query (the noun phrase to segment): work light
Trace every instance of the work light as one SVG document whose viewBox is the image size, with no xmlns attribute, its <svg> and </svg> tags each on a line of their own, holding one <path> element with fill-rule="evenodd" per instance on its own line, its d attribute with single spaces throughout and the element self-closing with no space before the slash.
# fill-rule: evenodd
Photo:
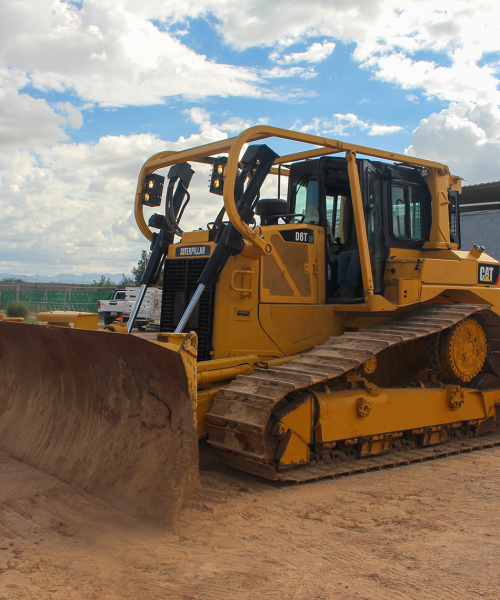
<svg viewBox="0 0 500 600">
<path fill-rule="evenodd" d="M 162 192 L 163 192 L 164 177 L 156 174 L 147 174 L 143 183 L 141 195 L 141 201 L 144 206 L 156 207 L 161 205 Z"/>
<path fill-rule="evenodd" d="M 218 157 L 213 164 L 210 182 L 209 192 L 219 195 L 223 195 L 223 179 L 224 169 L 227 162 L 227 157 Z"/>
</svg>

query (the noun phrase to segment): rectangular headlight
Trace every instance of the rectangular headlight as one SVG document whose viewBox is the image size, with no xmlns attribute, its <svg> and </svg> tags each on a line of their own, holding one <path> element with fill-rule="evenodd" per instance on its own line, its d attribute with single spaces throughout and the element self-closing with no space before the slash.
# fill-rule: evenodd
<svg viewBox="0 0 500 600">
<path fill-rule="evenodd" d="M 161 200 L 163 191 L 163 187 L 165 178 L 163 176 L 155 174 L 147 174 L 143 183 L 141 195 L 141 201 L 144 206 L 157 207 L 161 205 Z"/>
</svg>

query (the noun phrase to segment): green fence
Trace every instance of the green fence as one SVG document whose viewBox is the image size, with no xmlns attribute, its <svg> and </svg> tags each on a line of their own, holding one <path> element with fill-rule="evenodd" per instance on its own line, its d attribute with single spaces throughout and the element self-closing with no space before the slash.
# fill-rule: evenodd
<svg viewBox="0 0 500 600">
<path fill-rule="evenodd" d="M 68 310 L 84 312 L 97 312 L 97 304 L 100 299 L 106 299 L 117 288 L 92 288 L 80 289 L 69 286 L 68 287 L 60 286 L 56 288 L 52 286 L 39 286 L 35 289 L 31 286 L 20 285 L 18 286 L 9 286 L 9 289 L 0 289 L 0 306 L 4 308 L 12 301 L 20 301 L 25 302 L 29 305 L 30 309 L 37 312 L 55 310 Z"/>
</svg>

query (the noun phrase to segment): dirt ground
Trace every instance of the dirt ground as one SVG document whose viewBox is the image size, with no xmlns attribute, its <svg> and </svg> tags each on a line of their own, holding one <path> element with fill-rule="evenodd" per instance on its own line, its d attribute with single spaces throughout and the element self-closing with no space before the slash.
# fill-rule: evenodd
<svg viewBox="0 0 500 600">
<path fill-rule="evenodd" d="M 173 599 L 185 600 L 264 599 L 316 600 L 393 598 L 397 599 L 500 598 L 500 476 L 500 447 L 422 463 L 299 486 L 274 484 L 221 467 L 206 446 L 202 444 L 202 488 L 184 510 L 172 531 L 146 523 L 7 456 L 0 454 L 0 599 L 72 600 Z"/>
</svg>

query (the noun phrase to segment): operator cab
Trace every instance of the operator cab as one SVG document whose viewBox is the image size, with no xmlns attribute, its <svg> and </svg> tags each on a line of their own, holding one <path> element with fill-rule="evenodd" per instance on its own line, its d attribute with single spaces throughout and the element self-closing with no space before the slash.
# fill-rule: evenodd
<svg viewBox="0 0 500 600">
<path fill-rule="evenodd" d="M 357 163 L 359 172 L 366 228 L 375 294 L 383 293 L 384 264 L 391 247 L 414 248 L 420 249 L 428 238 L 431 224 L 431 197 L 430 192 L 419 168 L 360 159 Z M 320 159 L 293 164 L 290 169 L 288 194 L 289 214 L 284 218 L 285 222 L 318 225 L 325 229 L 326 287 L 327 302 L 331 302 L 339 287 L 337 282 L 340 253 L 359 247 L 346 159 L 326 157 Z M 357 302 L 363 301 L 363 283 L 360 275 L 356 291 Z"/>
</svg>

